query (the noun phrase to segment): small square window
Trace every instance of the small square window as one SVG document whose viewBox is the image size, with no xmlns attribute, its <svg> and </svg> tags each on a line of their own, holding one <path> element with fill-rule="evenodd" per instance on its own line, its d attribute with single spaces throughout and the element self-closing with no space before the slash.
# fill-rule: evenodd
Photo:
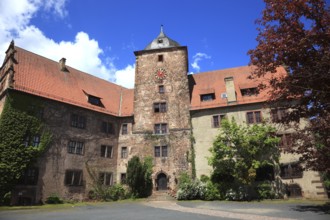
<svg viewBox="0 0 330 220">
<path fill-rule="evenodd" d="M 156 157 L 160 157 L 161 153 L 160 148 L 160 146 L 155 146 L 154 151 L 154 156 Z"/>
<path fill-rule="evenodd" d="M 122 133 L 120 134 L 124 135 L 128 134 L 128 124 L 122 124 Z"/>
<path fill-rule="evenodd" d="M 101 185 L 105 185 L 108 186 L 112 185 L 113 180 L 113 176 L 112 173 L 102 172 L 100 173 L 99 174 L 99 182 Z"/>
<path fill-rule="evenodd" d="M 219 128 L 221 124 L 221 121 L 227 117 L 223 114 L 220 115 L 213 115 L 212 118 L 212 127 L 215 128 Z"/>
<path fill-rule="evenodd" d="M 287 179 L 302 178 L 303 176 L 303 170 L 299 163 L 293 163 L 292 164 L 282 165 L 280 166 L 281 170 L 281 175 L 280 175 L 282 179 Z"/>
<path fill-rule="evenodd" d="M 167 106 L 166 102 L 162 102 L 164 103 L 154 103 L 154 112 L 157 113 L 162 112 L 166 112 L 167 110 Z"/>
<path fill-rule="evenodd" d="M 122 147 L 121 150 L 121 158 L 124 158 L 122 159 L 127 158 L 128 154 L 127 149 L 127 147 Z"/>
<path fill-rule="evenodd" d="M 71 117 L 71 126 L 74 127 L 78 128 L 83 129 L 86 127 L 86 118 L 83 116 L 78 115 L 76 114 L 72 114 Z"/>
<path fill-rule="evenodd" d="M 101 148 L 101 157 L 110 158 L 112 158 L 113 148 L 114 147 L 110 146 L 102 145 Z"/>
<path fill-rule="evenodd" d="M 73 141 L 69 141 L 67 151 L 68 149 L 68 153 L 74 154 L 83 155 L 84 145 L 84 143 L 83 142 Z"/>
<path fill-rule="evenodd" d="M 168 155 L 168 147 L 166 146 L 155 146 L 154 149 L 154 156 L 157 157 L 167 157 Z"/>
<path fill-rule="evenodd" d="M 81 186 L 83 182 L 82 179 L 82 170 L 67 170 L 65 174 L 65 185 L 74 186 Z"/>
<path fill-rule="evenodd" d="M 167 157 L 168 155 L 167 149 L 168 151 L 167 146 L 162 146 L 161 150 L 162 148 L 162 157 Z"/>
<path fill-rule="evenodd" d="M 281 121 L 286 115 L 286 110 L 284 109 L 278 108 L 280 109 L 272 109 L 270 113 L 271 115 L 272 122 L 276 123 Z"/>
<path fill-rule="evenodd" d="M 103 121 L 101 127 L 101 132 L 109 134 L 113 134 L 115 133 L 114 129 L 114 125 L 112 123 Z"/>
<path fill-rule="evenodd" d="M 121 184 L 126 184 L 126 173 L 121 173 L 120 178 Z"/>
<path fill-rule="evenodd" d="M 22 175 L 18 181 L 18 184 L 27 185 L 37 185 L 38 179 L 38 168 L 28 168 L 28 169 L 24 171 Z"/>
<path fill-rule="evenodd" d="M 159 85 L 159 92 L 160 94 L 164 94 L 165 92 L 165 90 L 164 85 Z"/>
<path fill-rule="evenodd" d="M 158 55 L 158 62 L 163 62 L 163 55 Z"/>
<path fill-rule="evenodd" d="M 247 112 L 246 114 L 247 122 L 248 124 L 261 123 L 262 121 L 261 112 L 259 111 L 255 111 L 253 112 Z"/>
<path fill-rule="evenodd" d="M 155 124 L 154 129 L 154 133 L 157 134 L 166 134 L 167 132 L 167 124 L 163 123 L 159 124 Z"/>
</svg>

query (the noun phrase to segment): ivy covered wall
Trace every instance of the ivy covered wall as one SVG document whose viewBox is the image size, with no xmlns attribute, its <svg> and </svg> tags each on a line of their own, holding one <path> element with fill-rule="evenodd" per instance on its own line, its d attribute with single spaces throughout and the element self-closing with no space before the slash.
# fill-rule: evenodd
<svg viewBox="0 0 330 220">
<path fill-rule="evenodd" d="M 0 203 L 2 202 L 5 194 L 11 191 L 25 170 L 31 165 L 32 165 L 45 149 L 51 140 L 51 133 L 45 129 L 42 120 L 43 108 L 41 100 L 35 97 L 10 90 L 7 95 L 3 110 L 0 116 Z"/>
</svg>

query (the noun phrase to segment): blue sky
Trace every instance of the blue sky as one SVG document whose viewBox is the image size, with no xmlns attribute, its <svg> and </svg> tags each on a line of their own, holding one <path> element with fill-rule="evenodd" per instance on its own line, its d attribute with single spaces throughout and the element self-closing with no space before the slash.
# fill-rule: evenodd
<svg viewBox="0 0 330 220">
<path fill-rule="evenodd" d="M 171 38 L 183 45 L 188 47 L 189 57 L 189 72 L 195 73 L 246 65 L 250 62 L 246 51 L 255 47 L 257 34 L 255 21 L 260 16 L 265 4 L 260 0 L 175 0 L 158 1 L 150 0 L 0 0 L 0 32 L 5 34 L 0 34 L 0 61 L 4 59 L 4 53 L 13 38 L 16 45 L 56 61 L 63 57 L 67 58 L 68 65 L 91 74 L 127 87 L 133 87 L 134 79 L 134 65 L 135 59 L 133 51 L 142 50 L 160 33 L 160 25 L 164 24 L 164 32 Z"/>
</svg>

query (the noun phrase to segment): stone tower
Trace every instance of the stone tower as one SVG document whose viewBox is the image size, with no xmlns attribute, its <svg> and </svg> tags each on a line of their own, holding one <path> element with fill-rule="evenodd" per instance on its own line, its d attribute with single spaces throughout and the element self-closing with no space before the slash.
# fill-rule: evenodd
<svg viewBox="0 0 330 220">
<path fill-rule="evenodd" d="M 181 46 L 176 42 L 165 35 L 161 26 L 160 34 L 143 50 L 134 52 L 136 57 L 135 93 L 134 96 L 134 119 L 133 134 L 140 137 L 136 139 L 135 147 L 137 152 L 141 157 L 150 156 L 154 158 L 153 178 L 154 182 L 154 190 L 175 189 L 178 175 L 182 172 L 191 172 L 191 162 L 192 158 L 191 149 L 191 129 L 189 108 L 190 104 L 190 99 L 187 74 L 188 69 L 187 46 Z"/>
</svg>

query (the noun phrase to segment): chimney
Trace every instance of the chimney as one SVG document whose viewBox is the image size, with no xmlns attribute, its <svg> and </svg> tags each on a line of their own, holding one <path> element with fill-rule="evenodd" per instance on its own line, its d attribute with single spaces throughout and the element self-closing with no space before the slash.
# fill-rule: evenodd
<svg viewBox="0 0 330 220">
<path fill-rule="evenodd" d="M 60 68 L 61 71 L 68 72 L 68 69 L 66 67 L 66 58 L 62 58 L 59 62 Z"/>
<path fill-rule="evenodd" d="M 225 84 L 227 96 L 227 102 L 230 103 L 235 102 L 237 101 L 236 96 L 235 86 L 234 84 L 233 77 L 229 77 L 225 78 Z"/>
</svg>

